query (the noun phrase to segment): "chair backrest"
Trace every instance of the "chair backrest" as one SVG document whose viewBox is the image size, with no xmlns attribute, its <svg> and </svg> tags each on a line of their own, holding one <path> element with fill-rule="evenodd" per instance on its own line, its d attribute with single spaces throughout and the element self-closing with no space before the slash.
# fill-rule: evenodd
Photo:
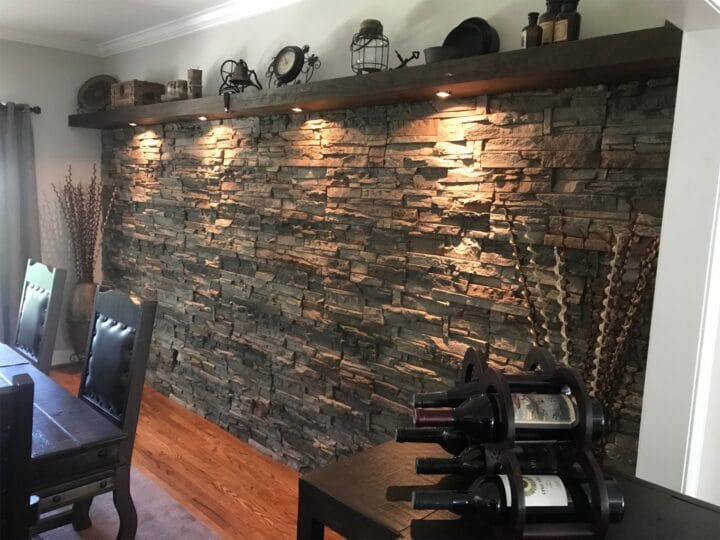
<svg viewBox="0 0 720 540">
<path fill-rule="evenodd" d="M 91 405 L 126 433 L 125 449 L 130 453 L 125 455 L 129 459 L 133 445 L 157 305 L 156 301 L 144 301 L 115 290 L 99 290 L 96 294 L 85 359 L 78 396 L 82 400 Z"/>
<path fill-rule="evenodd" d="M 23 285 L 16 331 L 12 345 L 26 355 L 42 372 L 47 374 L 50 370 L 58 325 L 60 318 L 64 285 L 66 277 L 66 270 L 49 267 L 37 261 L 28 260 L 27 268 Z"/>
<path fill-rule="evenodd" d="M 26 374 L 14 376 L 11 386 L 0 387 L 0 538 L 28 538 L 30 528 L 34 523 L 30 502 L 30 472 L 32 439 L 33 404 L 34 385 L 32 379 Z"/>
</svg>

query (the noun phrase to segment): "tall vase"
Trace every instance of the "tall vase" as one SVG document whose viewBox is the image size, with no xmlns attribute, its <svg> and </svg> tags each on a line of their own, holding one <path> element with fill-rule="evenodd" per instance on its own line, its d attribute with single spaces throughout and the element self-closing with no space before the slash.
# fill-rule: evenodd
<svg viewBox="0 0 720 540">
<path fill-rule="evenodd" d="M 95 283 L 76 283 L 72 296 L 69 308 L 68 328 L 69 338 L 75 352 L 78 356 L 83 357 L 86 351 L 90 321 L 92 317 L 95 295 L 98 285 Z"/>
</svg>

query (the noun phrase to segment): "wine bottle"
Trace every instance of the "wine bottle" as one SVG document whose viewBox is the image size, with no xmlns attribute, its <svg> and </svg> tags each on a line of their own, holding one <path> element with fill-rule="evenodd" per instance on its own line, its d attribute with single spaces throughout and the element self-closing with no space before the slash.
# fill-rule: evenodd
<svg viewBox="0 0 720 540">
<path fill-rule="evenodd" d="M 497 473 L 502 472 L 502 468 L 498 467 L 493 470 L 488 470 L 488 464 L 493 461 L 489 454 L 490 450 L 484 445 L 474 445 L 466 449 L 455 458 L 416 458 L 416 473 L 421 474 L 457 474 L 472 477 L 477 477 L 489 473 Z M 536 444 L 515 445 L 514 450 L 523 473 L 553 473 L 558 471 L 559 463 L 557 445 Z"/>
<path fill-rule="evenodd" d="M 591 511 L 589 485 L 585 479 L 566 478 L 555 475 L 524 475 L 522 478 L 526 509 L 526 521 L 531 522 L 579 521 L 588 519 Z M 512 505 L 512 494 L 507 476 L 503 474 L 477 479 L 467 491 L 415 491 L 412 495 L 412 506 L 416 509 L 449 510 L 458 513 L 477 513 L 490 523 L 498 524 L 508 519 Z M 616 482 L 608 478 L 605 482 L 609 500 L 609 518 L 612 523 L 622 520 L 624 513 L 624 498 Z"/>
<path fill-rule="evenodd" d="M 471 381 L 457 385 L 445 391 L 418 393 L 413 396 L 413 408 L 444 407 L 456 407 L 460 405 L 469 398 L 479 394 L 483 393 L 483 388 L 478 381 Z M 529 393 L 541 391 L 547 387 L 547 381 L 536 374 L 528 372 L 505 375 L 506 379 L 512 391 L 520 393 Z"/>
<path fill-rule="evenodd" d="M 471 445 L 472 441 L 469 438 L 467 434 L 460 431 L 443 428 L 398 428 L 396 431 L 395 441 L 402 443 L 406 442 L 427 443 L 434 443 L 438 444 L 447 452 L 454 455 L 458 455 Z"/>
<path fill-rule="evenodd" d="M 577 406 L 573 398 L 564 394 L 528 394 L 512 393 L 512 398 L 516 441 L 553 440 L 567 440 L 573 437 L 573 430 L 579 423 Z M 502 417 L 496 395 L 490 393 L 473 396 L 457 407 L 449 409 L 415 409 L 414 414 L 414 425 L 420 427 L 451 427 L 465 432 L 475 443 L 496 442 L 502 436 L 507 420 Z M 604 417 L 600 403 L 594 398 L 591 402 L 593 438 L 599 437 L 604 426 Z"/>
<path fill-rule="evenodd" d="M 553 43 L 554 35 L 554 30 L 555 20 L 560 12 L 561 4 L 561 0 L 547 0 L 546 4 L 548 10 L 539 17 L 539 25 L 542 29 L 541 44 L 545 45 Z"/>
</svg>

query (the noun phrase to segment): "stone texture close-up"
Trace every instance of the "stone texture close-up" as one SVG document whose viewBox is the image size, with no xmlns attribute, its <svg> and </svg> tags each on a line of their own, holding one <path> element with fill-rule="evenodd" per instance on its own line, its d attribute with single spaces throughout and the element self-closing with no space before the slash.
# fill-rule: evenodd
<svg viewBox="0 0 720 540">
<path fill-rule="evenodd" d="M 159 302 L 148 379 L 154 387 L 257 447 L 301 470 L 390 438 L 398 425 L 409 424 L 412 393 L 445 388 L 456 379 L 462 356 L 469 345 L 487 352 L 493 364 L 517 370 L 531 343 L 527 307 L 519 288 L 505 211 L 510 216 L 534 300 L 549 316 L 550 350 L 560 355 L 559 311 L 553 273 L 555 245 L 565 254 L 571 364 L 582 368 L 592 341 L 612 236 L 634 227 L 634 244 L 622 277 L 627 293 L 637 276 L 642 247 L 660 231 L 677 81 L 665 79 L 617 85 L 541 91 L 316 113 L 170 124 L 103 131 L 103 176 L 106 185 L 118 189 L 102 255 L 107 282 Z M 613 420 L 605 448 L 610 458 L 628 464 L 636 458 L 649 318 L 646 314 L 631 337 L 617 399 L 607 405 Z M 537 268 L 529 268 L 528 243 L 535 247 Z"/>
</svg>

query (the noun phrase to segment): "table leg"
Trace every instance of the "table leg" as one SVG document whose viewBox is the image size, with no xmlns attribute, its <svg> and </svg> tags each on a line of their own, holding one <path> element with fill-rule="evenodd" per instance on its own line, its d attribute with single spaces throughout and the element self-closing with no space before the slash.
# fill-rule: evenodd
<svg viewBox="0 0 720 540">
<path fill-rule="evenodd" d="M 75 531 L 81 531 L 90 528 L 92 525 L 89 515 L 90 509 L 93 499 L 91 498 L 74 504 L 72 511 L 72 524 Z"/>
<path fill-rule="evenodd" d="M 307 492 L 304 484 L 301 479 L 299 483 L 298 506 L 297 529 L 297 540 L 323 540 L 324 536 L 324 524 L 313 517 L 312 508 L 312 498 Z"/>
<path fill-rule="evenodd" d="M 135 507 L 131 497 L 130 488 L 130 466 L 123 466 L 115 470 L 115 487 L 113 493 L 113 501 L 119 517 L 120 525 L 117 538 L 119 540 L 134 540 L 137 529 L 137 515 Z"/>
<path fill-rule="evenodd" d="M 299 513 L 297 524 L 297 540 L 323 540 L 324 536 L 324 525 L 320 522 L 308 515 L 300 515 Z"/>
</svg>

